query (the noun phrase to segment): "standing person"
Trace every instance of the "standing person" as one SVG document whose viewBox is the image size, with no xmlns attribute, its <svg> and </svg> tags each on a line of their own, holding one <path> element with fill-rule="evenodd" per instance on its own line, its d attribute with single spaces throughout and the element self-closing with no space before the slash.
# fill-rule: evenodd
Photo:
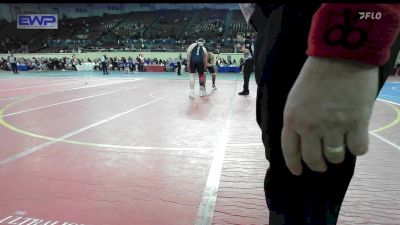
<svg viewBox="0 0 400 225">
<path fill-rule="evenodd" d="M 139 63 L 137 59 L 139 58 L 133 58 L 133 65 L 135 70 L 134 73 L 138 73 L 139 71 Z"/>
<path fill-rule="evenodd" d="M 128 67 L 130 72 L 133 72 L 133 61 L 131 57 L 128 57 L 127 64 L 128 64 L 127 68 Z"/>
<path fill-rule="evenodd" d="M 145 63 L 143 54 L 140 53 L 138 57 L 137 58 L 138 63 L 139 67 L 138 70 L 139 68 L 139 72 L 144 72 L 144 63 Z"/>
<path fill-rule="evenodd" d="M 76 64 L 77 66 L 78 62 L 77 59 L 75 55 L 72 55 L 72 69 L 76 71 L 77 71 Z"/>
<path fill-rule="evenodd" d="M 205 85 L 206 81 L 205 74 L 204 75 L 206 68 L 208 59 L 207 58 L 207 51 L 205 47 L 204 48 L 205 41 L 203 38 L 199 38 L 195 43 L 191 44 L 188 48 L 187 54 L 188 64 L 188 70 L 190 74 L 190 97 L 193 98 L 194 96 L 195 77 L 195 73 L 197 72 L 199 77 L 200 92 L 200 96 L 202 97 L 206 95 L 206 90 Z"/>
<path fill-rule="evenodd" d="M 113 61 L 112 62 L 112 70 L 114 71 L 116 67 L 118 71 L 119 66 L 118 68 L 118 61 L 117 57 L 114 57 Z"/>
<path fill-rule="evenodd" d="M 99 61 L 95 59 L 94 62 L 94 68 L 93 66 L 94 71 L 97 71 L 99 68 Z"/>
<path fill-rule="evenodd" d="M 218 69 L 216 65 L 215 64 L 215 54 L 210 51 L 208 51 L 208 57 L 207 68 L 209 72 L 212 76 L 212 88 L 215 90 L 217 90 L 215 83 L 216 79 L 216 72 Z"/>
<path fill-rule="evenodd" d="M 8 58 L 8 60 L 12 68 L 14 74 L 19 74 L 18 70 L 17 69 L 17 61 L 16 56 L 15 58 L 13 52 L 11 52 L 11 54 Z"/>
<path fill-rule="evenodd" d="M 187 68 L 188 63 L 187 65 L 187 60 L 185 57 L 182 62 L 182 64 L 184 67 L 184 72 L 188 72 L 188 66 Z"/>
<path fill-rule="evenodd" d="M 103 71 L 103 75 L 110 74 L 108 73 L 107 64 L 107 57 L 105 53 L 100 59 L 102 71 Z"/>
<path fill-rule="evenodd" d="M 177 75 L 181 75 L 181 59 L 178 59 L 177 62 Z"/>
<path fill-rule="evenodd" d="M 400 76 L 400 50 L 398 50 L 398 53 L 396 59 L 394 60 L 395 70 L 395 76 Z"/>
<path fill-rule="evenodd" d="M 237 38 L 240 43 L 237 44 L 237 48 L 244 54 L 243 71 L 243 80 L 244 78 L 243 91 L 237 94 L 241 95 L 248 95 L 249 93 L 249 81 L 250 77 L 254 70 L 253 49 L 254 48 L 251 42 L 245 38 L 245 37 L 244 33 L 237 33 Z"/>
<path fill-rule="evenodd" d="M 65 70 L 67 66 L 67 61 L 66 57 L 63 57 L 62 64 L 62 71 L 66 71 Z"/>
<path fill-rule="evenodd" d="M 395 45 L 390 49 L 400 30 L 399 5 L 393 4 L 282 4 L 239 4 L 246 20 L 257 31 L 255 56 L 256 60 L 255 71 L 257 85 L 256 118 L 261 129 L 266 158 L 269 162 L 264 184 L 266 199 L 270 214 L 269 225 L 333 225 L 337 223 L 340 208 L 355 169 L 356 157 L 366 153 L 368 149 L 368 126 L 375 100 L 388 75 L 384 71 L 391 53 L 394 57 Z M 354 23 L 348 20 L 360 16 L 357 12 L 382 12 L 381 20 L 371 20 L 366 23 L 356 19 Z M 337 28 L 346 28 L 346 32 L 332 34 Z M 348 41 L 349 35 L 352 31 L 359 34 Z"/>
</svg>

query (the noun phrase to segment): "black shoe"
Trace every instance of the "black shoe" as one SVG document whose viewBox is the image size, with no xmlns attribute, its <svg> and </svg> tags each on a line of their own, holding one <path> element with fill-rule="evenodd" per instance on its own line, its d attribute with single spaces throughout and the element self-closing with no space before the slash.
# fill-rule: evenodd
<svg viewBox="0 0 400 225">
<path fill-rule="evenodd" d="M 243 91 L 237 94 L 241 95 L 249 95 L 249 91 Z"/>
</svg>

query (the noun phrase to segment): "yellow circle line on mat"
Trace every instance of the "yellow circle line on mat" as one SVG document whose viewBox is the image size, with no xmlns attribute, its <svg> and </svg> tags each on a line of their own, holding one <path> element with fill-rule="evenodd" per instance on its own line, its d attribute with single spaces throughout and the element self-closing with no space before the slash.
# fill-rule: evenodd
<svg viewBox="0 0 400 225">
<path fill-rule="evenodd" d="M 178 150 L 187 149 L 195 150 L 199 150 L 202 148 L 164 148 L 160 147 L 158 148 L 154 147 L 136 146 L 117 145 L 109 144 L 104 144 L 88 142 L 78 141 L 66 140 L 62 140 L 57 141 L 70 144 L 74 144 L 93 147 L 109 148 L 130 149 L 137 149 L 141 150 L 150 149 Z M 8 104 L 0 110 L 0 125 L 1 125 L 17 133 L 36 138 L 52 141 L 56 140 L 57 138 L 50 137 L 37 134 L 24 130 L 18 128 L 6 122 L 3 118 L 3 116 L 6 110 L 13 105 L 20 102 L 25 101 L 34 97 L 35 96 L 30 96 L 30 97 L 19 99 L 15 101 Z M 381 127 L 371 131 L 375 133 L 388 129 L 394 126 L 400 122 L 400 110 L 392 104 L 385 103 L 394 109 L 396 113 L 396 118 L 391 122 Z"/>
<path fill-rule="evenodd" d="M 212 150 L 212 148 L 199 148 L 177 147 L 160 147 L 138 146 L 117 145 L 109 144 L 104 144 L 88 142 L 78 141 L 67 140 L 63 139 L 64 140 L 58 140 L 57 142 L 87 146 L 93 147 L 108 148 L 126 149 L 145 150 L 182 150 L 196 151 L 201 150 L 201 151 L 208 150 Z M 31 97 L 20 99 L 10 103 L 4 107 L 0 111 L 0 125 L 1 125 L 17 133 L 36 138 L 52 141 L 56 140 L 57 138 L 50 137 L 37 134 L 24 130 L 18 128 L 6 122 L 3 118 L 5 111 L 10 107 L 15 104 L 29 99 L 35 97 L 31 95 Z"/>
<path fill-rule="evenodd" d="M 395 110 L 396 114 L 396 118 L 391 122 L 389 124 L 385 125 L 382 127 L 373 130 L 370 132 L 375 132 L 373 133 L 384 131 L 382 130 L 386 130 L 394 126 L 400 122 L 400 111 L 397 107 L 392 104 L 388 103 L 385 102 L 386 105 L 388 105 Z"/>
</svg>

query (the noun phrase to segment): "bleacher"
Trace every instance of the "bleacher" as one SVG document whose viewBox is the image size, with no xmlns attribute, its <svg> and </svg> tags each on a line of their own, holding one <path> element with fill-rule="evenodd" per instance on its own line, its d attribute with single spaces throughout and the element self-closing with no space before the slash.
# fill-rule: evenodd
<svg viewBox="0 0 400 225">
<path fill-rule="evenodd" d="M 210 13 L 210 9 L 203 9 L 198 12 L 199 17 L 198 15 L 197 21 L 190 26 L 187 30 L 187 31 L 190 35 L 188 36 L 193 37 L 198 37 L 200 36 L 204 38 L 216 38 L 218 33 L 219 33 L 218 29 L 221 27 L 223 30 L 225 20 L 228 10 L 223 9 L 221 10 L 212 10 L 212 13 Z"/>
<path fill-rule="evenodd" d="M 221 45 L 221 48 L 231 48 L 231 46 L 224 46 L 224 40 L 232 39 L 235 33 L 239 31 L 247 33 L 253 31 L 251 27 L 247 25 L 240 10 L 233 11 L 232 26 L 226 31 L 226 20 L 229 10 L 225 9 L 205 9 L 193 11 L 194 10 L 177 10 L 167 10 L 136 12 L 121 14 L 105 14 L 101 16 L 61 19 L 59 21 L 58 30 L 29 30 L 17 29 L 16 22 L 0 21 L 0 38 L 6 45 L 0 45 L 0 51 L 4 52 L 13 49 L 17 49 L 22 45 L 29 45 L 29 52 L 51 52 L 63 49 L 82 47 L 94 48 L 110 48 L 119 49 L 133 46 L 137 49 L 141 48 L 141 42 L 137 41 L 141 38 L 145 39 L 145 45 L 146 49 L 165 49 L 181 49 L 191 43 L 199 37 L 205 38 L 213 43 Z M 77 39 L 85 39 L 85 42 L 79 40 Z"/>
<path fill-rule="evenodd" d="M 119 25 L 115 27 L 114 32 L 116 34 L 122 38 L 124 39 L 129 38 L 140 38 L 141 36 L 149 27 L 154 21 L 157 17 L 157 15 L 153 12 L 135 12 L 133 13 L 129 13 L 125 18 Z"/>
<path fill-rule="evenodd" d="M 241 32 L 246 33 L 250 32 L 254 32 L 254 29 L 249 25 L 248 25 L 243 16 L 242 12 L 240 10 L 237 10 L 233 11 L 233 18 L 232 25 L 230 29 L 233 33 Z"/>
<path fill-rule="evenodd" d="M 163 11 L 158 12 L 159 16 L 159 20 L 152 26 L 148 33 L 148 35 L 154 38 L 168 38 L 168 37 L 176 39 L 180 36 L 183 30 L 188 23 L 193 13 L 192 11 L 176 10 L 169 10 Z"/>
</svg>

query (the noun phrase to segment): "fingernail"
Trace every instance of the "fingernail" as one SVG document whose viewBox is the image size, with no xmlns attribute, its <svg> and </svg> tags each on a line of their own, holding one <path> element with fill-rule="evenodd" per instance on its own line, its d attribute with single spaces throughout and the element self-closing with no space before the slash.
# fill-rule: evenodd
<svg viewBox="0 0 400 225">
<path fill-rule="evenodd" d="M 302 174 L 302 170 L 300 169 L 296 169 L 298 170 L 291 170 L 291 173 L 296 176 L 300 176 Z"/>
</svg>

